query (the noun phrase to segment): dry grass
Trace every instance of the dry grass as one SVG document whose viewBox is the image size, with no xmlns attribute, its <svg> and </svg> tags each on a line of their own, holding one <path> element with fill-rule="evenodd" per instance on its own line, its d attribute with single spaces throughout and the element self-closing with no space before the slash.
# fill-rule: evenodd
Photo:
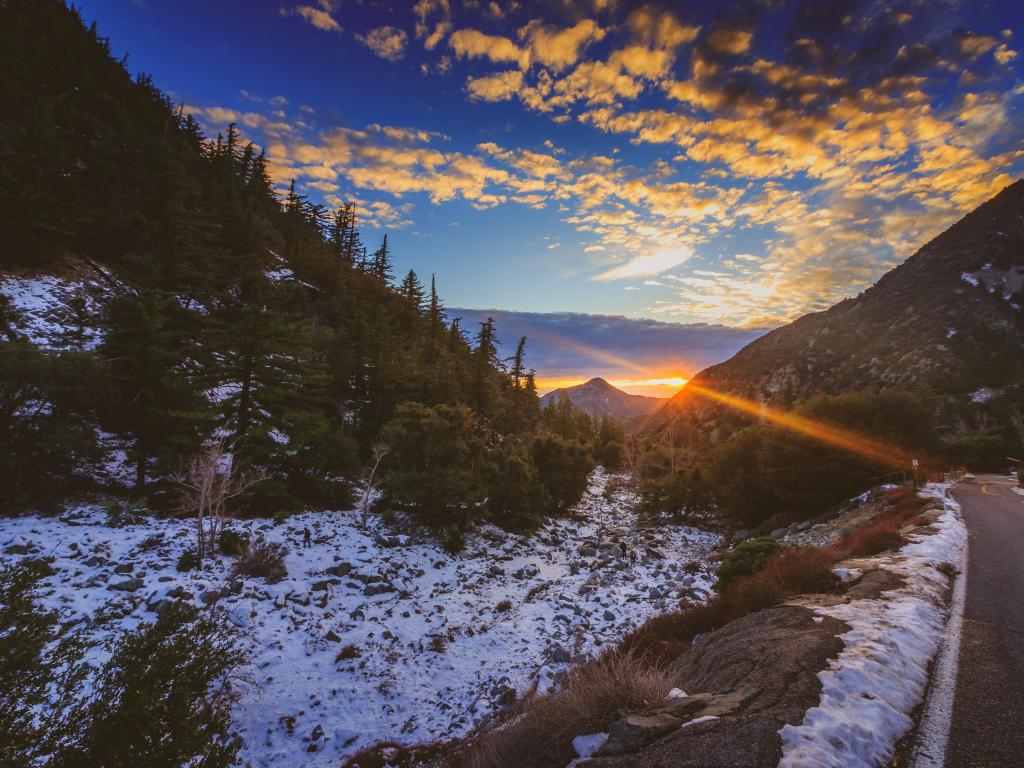
<svg viewBox="0 0 1024 768">
<path fill-rule="evenodd" d="M 255 542 L 245 542 L 242 548 L 234 567 L 235 575 L 264 578 L 268 583 L 276 583 L 287 577 L 287 571 L 284 560 L 288 550 L 281 544 L 260 540 Z"/>
<path fill-rule="evenodd" d="M 420 766 L 436 764 L 450 749 L 450 745 L 442 742 L 422 745 L 405 746 L 392 742 L 381 742 L 362 750 L 344 762 L 342 768 L 420 768 Z"/>
<path fill-rule="evenodd" d="M 609 655 L 571 671 L 562 690 L 525 699 L 513 717 L 504 725 L 481 735 L 447 764 L 451 768 L 562 768 L 576 757 L 571 742 L 578 735 L 603 730 L 621 710 L 640 708 L 650 703 L 663 700 L 670 689 L 668 682 L 650 663 L 629 655 Z"/>
<path fill-rule="evenodd" d="M 653 618 L 625 638 L 620 646 L 621 652 L 645 658 L 660 667 L 677 657 L 689 647 L 693 637 L 701 633 L 711 631 L 743 616 L 780 603 L 799 594 L 830 591 L 835 585 L 835 578 L 831 571 L 836 559 L 830 552 L 812 548 L 785 550 L 774 557 L 758 572 L 739 578 L 723 591 L 703 604 L 686 606 L 682 610 Z"/>
</svg>

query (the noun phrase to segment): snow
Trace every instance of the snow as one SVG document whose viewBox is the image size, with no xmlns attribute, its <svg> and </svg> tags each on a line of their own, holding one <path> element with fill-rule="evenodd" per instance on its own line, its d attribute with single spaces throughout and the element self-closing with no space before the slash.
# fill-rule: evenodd
<svg viewBox="0 0 1024 768">
<path fill-rule="evenodd" d="M 963 272 L 960 279 L 975 287 L 979 287 L 979 279 L 972 274 L 968 272 Z"/>
<path fill-rule="evenodd" d="M 6 551 L 13 544 L 31 544 L 34 557 L 52 555 L 56 574 L 41 581 L 41 601 L 68 621 L 94 630 L 89 661 L 102 664 L 108 652 L 104 643 L 122 631 L 154 619 L 157 604 L 180 586 L 195 606 L 221 615 L 237 629 L 239 643 L 250 653 L 233 724 L 243 739 L 242 764 L 280 768 L 336 766 L 347 756 L 381 739 L 410 743 L 458 737 L 489 719 L 516 695 L 557 685 L 571 662 L 598 651 L 654 615 L 673 609 L 680 598 L 705 599 L 714 580 L 709 554 L 721 543 L 718 535 L 683 526 L 637 527 L 634 493 L 622 488 L 603 498 L 610 476 L 598 469 L 578 510 L 580 518 L 549 521 L 534 537 L 522 538 L 485 525 L 467 537 L 467 549 L 457 557 L 447 556 L 436 543 L 409 527 L 398 533 L 374 514 L 362 529 L 359 511 L 309 512 L 276 526 L 267 520 L 231 521 L 230 528 L 288 546 L 288 579 L 274 585 L 243 577 L 231 591 L 231 558 L 209 560 L 201 570 L 180 574 L 175 567 L 179 555 L 192 546 L 194 531 L 190 521 L 146 519 L 140 524 L 110 529 L 98 504 L 71 505 L 58 517 L 30 516 L 0 520 L 0 563 L 22 558 Z M 136 592 L 111 591 L 107 585 L 138 577 L 146 584 Z M 582 541 L 597 543 L 598 525 L 603 525 L 601 546 L 580 554 Z M 623 540 L 638 562 L 622 556 L 613 539 Z M 120 618 L 112 622 L 90 624 L 104 610 Z M 345 563 L 352 572 L 338 577 L 324 571 Z M 312 530 L 313 546 L 302 548 L 302 528 Z M 338 660 L 339 651 L 351 645 L 359 656 Z M 133 564 L 132 574 L 114 574 L 114 566 Z M 318 724 L 324 739 L 310 740 Z"/>
<path fill-rule="evenodd" d="M 573 748 L 580 759 L 589 758 L 607 742 L 609 737 L 609 733 L 597 733 L 593 734 L 579 736 L 573 739 L 572 744 Z"/>
<path fill-rule="evenodd" d="M 1002 394 L 1001 390 L 985 387 L 981 387 L 970 395 L 971 402 L 978 404 L 987 402 L 992 399 Z"/>
<path fill-rule="evenodd" d="M 714 721 L 719 719 L 719 716 L 707 715 L 691 719 L 680 726 L 680 729 L 691 727 L 698 724 Z"/>
<path fill-rule="evenodd" d="M 818 677 L 822 684 L 821 702 L 806 713 L 802 725 L 785 725 L 779 732 L 784 745 L 780 768 L 871 768 L 888 764 L 898 740 L 912 728 L 911 712 L 923 700 L 928 681 L 928 667 L 943 638 L 948 612 L 944 604 L 950 578 L 937 569 L 945 561 L 962 569 L 966 550 L 966 532 L 956 502 L 944 496 L 948 486 L 930 484 L 922 493 L 944 499 L 945 509 L 934 526 L 935 535 L 911 535 L 910 542 L 895 554 L 876 558 L 873 563 L 902 577 L 905 585 L 885 592 L 877 599 L 863 599 L 844 604 L 814 608 L 817 613 L 845 621 L 852 629 L 841 637 L 846 647 Z"/>
<path fill-rule="evenodd" d="M 16 324 L 16 330 L 28 338 L 34 345 L 49 349 L 59 349 L 66 347 L 61 338 L 69 329 L 61 320 L 61 316 L 67 313 L 67 299 L 74 295 L 86 297 L 86 313 L 94 317 L 97 310 L 84 282 L 44 275 L 35 277 L 20 277 L 10 276 L 0 277 L 0 294 L 7 296 L 13 306 L 21 316 L 20 322 Z M 83 346 L 87 349 L 95 348 L 101 338 L 94 328 L 85 328 Z"/>
</svg>

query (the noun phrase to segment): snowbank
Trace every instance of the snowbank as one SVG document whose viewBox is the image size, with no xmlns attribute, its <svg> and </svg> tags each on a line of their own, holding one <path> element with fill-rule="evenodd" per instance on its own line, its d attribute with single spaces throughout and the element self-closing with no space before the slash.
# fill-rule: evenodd
<svg viewBox="0 0 1024 768">
<path fill-rule="evenodd" d="M 780 768 L 872 768 L 889 764 L 896 744 L 912 728 L 911 711 L 923 700 L 928 681 L 929 665 L 941 642 L 947 618 L 945 598 L 951 579 L 937 569 L 944 562 L 962 569 L 966 548 L 966 532 L 957 503 L 947 495 L 948 486 L 930 485 L 921 493 L 944 500 L 945 509 L 934 526 L 935 535 L 916 535 L 897 553 L 875 559 L 875 565 L 900 575 L 905 586 L 882 593 L 881 597 L 814 609 L 818 614 L 836 617 L 852 628 L 840 638 L 846 643 L 843 652 L 818 676 L 823 685 L 820 704 L 807 712 L 801 726 L 785 725 L 779 732 L 784 745 Z"/>
</svg>

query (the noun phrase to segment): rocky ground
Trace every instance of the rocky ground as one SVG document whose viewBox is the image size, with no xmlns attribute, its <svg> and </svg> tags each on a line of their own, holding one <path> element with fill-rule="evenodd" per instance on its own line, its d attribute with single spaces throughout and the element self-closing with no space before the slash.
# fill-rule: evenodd
<svg viewBox="0 0 1024 768">
<path fill-rule="evenodd" d="M 343 757 L 381 738 L 412 743 L 460 736 L 533 685 L 543 689 L 557 682 L 568 667 L 684 598 L 703 599 L 714 580 L 710 556 L 719 543 L 718 535 L 686 527 L 639 528 L 636 523 L 634 495 L 624 488 L 605 493 L 611 478 L 598 469 L 573 519 L 551 521 L 531 539 L 510 535 L 488 525 L 468 537 L 466 551 L 452 558 L 427 537 L 386 526 L 374 515 L 364 529 L 356 512 L 319 512 L 296 516 L 277 526 L 268 521 L 232 521 L 233 530 L 288 546 L 288 578 L 276 584 L 231 576 L 232 560 L 219 555 L 194 572 L 179 573 L 175 566 L 182 552 L 192 547 L 194 532 L 191 522 L 148 518 L 122 527 L 110 527 L 99 504 L 74 505 L 57 517 L 28 517 L 0 520 L 0 563 L 44 557 L 53 573 L 42 581 L 43 603 L 58 610 L 64 623 L 91 634 L 90 660 L 101 663 L 108 652 L 106 642 L 123 630 L 152 619 L 167 601 L 182 600 L 229 620 L 250 656 L 234 718 L 246 763 L 256 766 L 337 766 Z M 312 530 L 312 547 L 302 548 L 302 528 Z"/>
</svg>

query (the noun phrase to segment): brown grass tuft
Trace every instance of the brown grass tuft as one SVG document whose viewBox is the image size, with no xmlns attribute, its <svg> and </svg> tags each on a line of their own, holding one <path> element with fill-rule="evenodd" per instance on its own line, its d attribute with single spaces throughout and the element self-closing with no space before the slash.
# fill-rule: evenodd
<svg viewBox="0 0 1024 768">
<path fill-rule="evenodd" d="M 563 768 L 576 757 L 571 742 L 576 736 L 604 729 L 620 710 L 638 708 L 664 699 L 670 688 L 668 682 L 650 663 L 629 655 L 609 655 L 571 671 L 562 690 L 525 700 L 516 713 L 506 724 L 480 736 L 448 765 L 463 768 Z"/>
</svg>

